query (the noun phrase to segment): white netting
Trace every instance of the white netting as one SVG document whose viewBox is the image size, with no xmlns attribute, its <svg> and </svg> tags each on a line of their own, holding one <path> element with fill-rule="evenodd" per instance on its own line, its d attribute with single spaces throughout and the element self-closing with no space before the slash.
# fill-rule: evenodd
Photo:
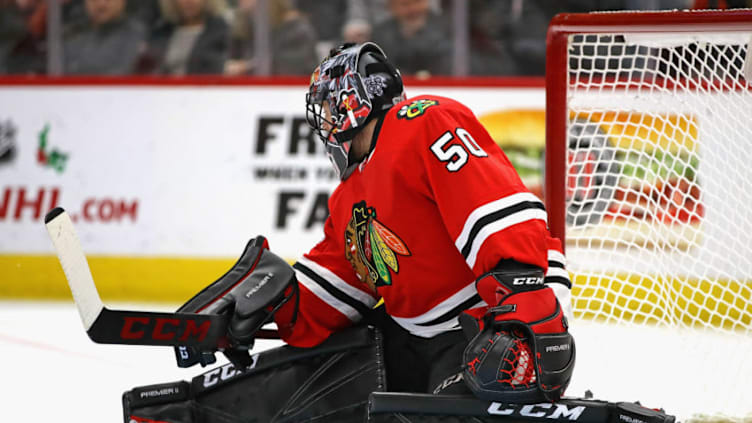
<svg viewBox="0 0 752 423">
<path fill-rule="evenodd" d="M 657 337 L 646 345 L 637 337 L 623 340 L 623 346 L 650 351 L 643 359 L 652 361 L 645 369 L 652 369 L 652 381 L 640 380 L 637 393 L 655 390 L 655 400 L 663 400 L 667 389 L 681 389 L 682 407 L 691 404 L 692 412 L 741 416 L 752 412 L 752 365 L 740 358 L 752 353 L 752 85 L 744 77 L 743 71 L 750 34 L 668 34 L 656 32 L 634 36 L 624 34 L 570 35 L 568 107 L 567 247 L 568 267 L 575 279 L 574 304 L 575 316 L 616 326 L 669 328 L 671 336 Z M 731 351 L 716 339 L 729 340 L 736 350 Z M 631 370 L 639 369 L 640 363 L 630 362 Z M 626 372 L 625 379 L 633 379 L 638 375 Z"/>
</svg>

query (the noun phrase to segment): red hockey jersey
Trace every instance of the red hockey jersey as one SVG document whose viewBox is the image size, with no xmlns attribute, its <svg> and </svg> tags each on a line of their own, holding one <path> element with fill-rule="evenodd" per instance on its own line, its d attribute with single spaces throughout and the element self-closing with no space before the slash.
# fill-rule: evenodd
<svg viewBox="0 0 752 423">
<path fill-rule="evenodd" d="M 568 289 L 569 282 L 559 241 L 549 236 L 543 203 L 527 190 L 508 159 L 468 108 L 451 99 L 435 96 L 419 96 L 394 105 L 376 128 L 374 148 L 369 156 L 336 188 L 329 200 L 330 215 L 324 226 L 324 239 L 294 265 L 300 288 L 299 308 L 294 325 L 290 328 L 292 303 L 275 315 L 283 339 L 291 345 L 304 347 L 316 345 L 333 333 L 358 321 L 382 298 L 388 314 L 401 326 L 416 336 L 428 337 L 459 328 L 457 316 L 464 310 L 488 306 L 478 296 L 474 283 L 477 277 L 490 270 L 503 258 L 540 266 L 547 272 L 546 282 L 560 282 L 559 288 Z"/>
</svg>

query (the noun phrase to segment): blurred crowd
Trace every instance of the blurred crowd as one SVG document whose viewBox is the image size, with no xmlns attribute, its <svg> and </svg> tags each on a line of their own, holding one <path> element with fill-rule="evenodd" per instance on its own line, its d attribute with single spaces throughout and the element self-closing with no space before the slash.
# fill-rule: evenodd
<svg viewBox="0 0 752 423">
<path fill-rule="evenodd" d="M 467 75 L 544 75 L 545 39 L 548 22 L 558 13 L 612 10 L 636 10 L 752 7 L 751 0 L 57 0 L 56 13 L 51 13 L 49 0 L 0 0 L 0 74 L 49 74 L 51 51 L 57 47 L 60 72 L 67 75 L 308 75 L 329 49 L 343 42 L 377 41 L 405 75 L 453 75 L 453 58 L 457 51 L 458 28 L 462 28 L 466 45 Z M 49 40 L 50 21 L 59 15 L 59 40 Z"/>
</svg>

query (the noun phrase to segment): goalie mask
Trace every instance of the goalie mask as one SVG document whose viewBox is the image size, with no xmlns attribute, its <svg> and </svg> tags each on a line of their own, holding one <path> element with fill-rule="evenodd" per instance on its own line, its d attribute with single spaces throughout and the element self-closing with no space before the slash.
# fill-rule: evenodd
<svg viewBox="0 0 752 423">
<path fill-rule="evenodd" d="M 350 149 L 353 138 L 369 121 L 405 98 L 400 74 L 386 59 L 384 52 L 376 44 L 368 42 L 361 45 L 346 44 L 335 50 L 316 68 L 311 77 L 309 91 L 306 96 L 307 110 L 306 118 L 309 125 L 324 143 L 327 154 L 341 180 L 345 179 L 351 174 L 355 164 L 363 157 L 351 157 Z"/>
</svg>

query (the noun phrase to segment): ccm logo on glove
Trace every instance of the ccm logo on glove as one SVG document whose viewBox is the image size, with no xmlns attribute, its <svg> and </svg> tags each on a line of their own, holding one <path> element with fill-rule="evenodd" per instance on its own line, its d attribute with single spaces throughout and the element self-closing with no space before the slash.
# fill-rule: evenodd
<svg viewBox="0 0 752 423">
<path fill-rule="evenodd" d="M 540 277 L 519 277 L 513 279 L 513 284 L 516 285 L 532 285 L 543 284 L 544 278 Z"/>
</svg>

